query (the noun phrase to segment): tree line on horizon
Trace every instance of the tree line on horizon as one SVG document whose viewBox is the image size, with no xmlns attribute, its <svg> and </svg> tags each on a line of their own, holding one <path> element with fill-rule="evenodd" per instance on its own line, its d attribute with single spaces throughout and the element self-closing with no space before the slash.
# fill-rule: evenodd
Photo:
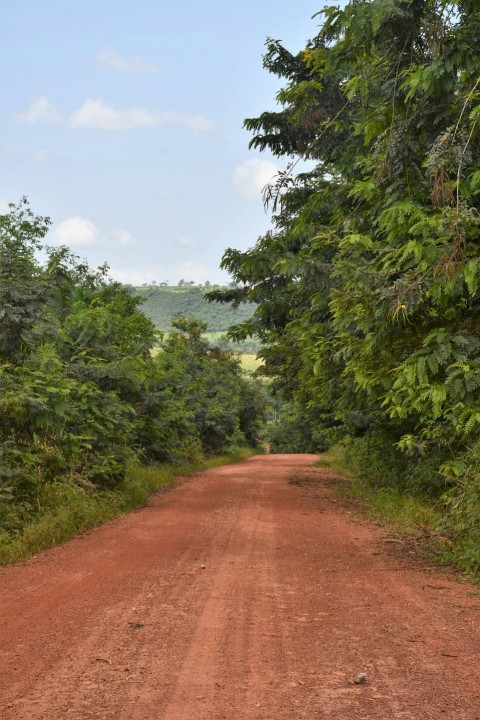
<svg viewBox="0 0 480 720">
<path fill-rule="evenodd" d="M 246 320 L 251 317 L 254 310 L 254 305 L 246 304 L 234 310 L 227 304 L 216 302 L 209 302 L 204 295 L 210 289 L 199 285 L 170 286 L 152 285 L 136 287 L 126 285 L 126 288 L 136 297 L 141 298 L 140 310 L 154 323 L 156 328 L 162 332 L 169 332 L 172 320 L 179 317 L 187 317 L 194 318 L 206 324 L 208 332 L 226 332 L 232 324 Z M 230 288 L 237 287 L 236 283 L 230 283 Z M 221 286 L 216 286 L 218 290 Z"/>
<path fill-rule="evenodd" d="M 193 287 L 209 289 L 210 288 L 233 287 L 237 287 L 237 283 L 233 281 L 226 283 L 213 283 L 208 280 L 203 282 L 187 281 L 182 278 L 176 283 L 170 283 L 167 281 L 161 281 L 153 280 L 150 282 L 146 282 L 139 285 L 134 285 L 126 283 L 127 287 L 133 290 L 140 288 L 144 288 L 154 286 L 154 287 L 175 289 L 178 288 L 186 288 Z"/>
</svg>

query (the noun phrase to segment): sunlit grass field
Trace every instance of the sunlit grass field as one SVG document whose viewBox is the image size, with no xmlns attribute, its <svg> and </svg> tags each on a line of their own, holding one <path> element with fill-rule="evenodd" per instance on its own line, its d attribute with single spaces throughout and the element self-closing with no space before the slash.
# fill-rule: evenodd
<svg viewBox="0 0 480 720">
<path fill-rule="evenodd" d="M 249 373 L 254 371 L 263 364 L 263 361 L 254 354 L 241 354 L 240 357 L 242 368 Z"/>
<path fill-rule="evenodd" d="M 256 353 L 239 353 L 240 360 L 243 370 L 248 373 L 252 373 L 263 364 L 263 360 L 257 357 Z M 210 342 L 213 342 L 225 336 L 225 332 L 209 332 L 202 335 Z M 155 346 L 150 353 L 154 356 L 160 351 L 160 346 Z M 165 333 L 164 337 L 169 334 Z"/>
</svg>

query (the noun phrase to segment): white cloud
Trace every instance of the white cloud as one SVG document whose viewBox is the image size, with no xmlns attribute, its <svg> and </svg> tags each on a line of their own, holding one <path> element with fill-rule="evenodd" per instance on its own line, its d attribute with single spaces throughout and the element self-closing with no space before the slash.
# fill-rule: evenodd
<svg viewBox="0 0 480 720">
<path fill-rule="evenodd" d="M 33 153 L 33 159 L 38 163 L 45 163 L 49 161 L 50 157 L 49 152 L 43 149 L 39 149 Z"/>
<path fill-rule="evenodd" d="M 177 239 L 179 244 L 187 248 L 192 249 L 196 248 L 197 247 L 197 243 L 195 239 L 185 236 L 179 236 Z"/>
<path fill-rule="evenodd" d="M 241 196 L 248 199 L 260 196 L 264 187 L 274 179 L 280 168 L 272 162 L 258 159 L 252 159 L 244 162 L 235 169 L 233 176 L 233 184 Z"/>
<path fill-rule="evenodd" d="M 59 123 L 62 119 L 60 114 L 53 104 L 50 103 L 46 97 L 41 97 L 32 103 L 28 109 L 24 113 L 20 113 L 15 116 L 18 121 L 30 125 L 40 122 Z"/>
<path fill-rule="evenodd" d="M 206 118 L 200 115 L 184 116 L 173 113 L 163 113 L 164 117 L 164 121 L 158 124 L 165 124 L 173 126 L 180 126 L 185 128 L 190 131 L 195 138 L 200 138 L 211 133 L 215 130 L 215 126 L 213 122 Z"/>
<path fill-rule="evenodd" d="M 140 286 L 144 284 L 167 282 L 171 285 L 177 284 L 181 278 L 187 282 L 204 283 L 207 279 L 208 281 L 221 283 L 230 281 L 227 274 L 219 273 L 217 269 L 208 268 L 207 266 L 193 262 L 187 262 L 183 264 L 171 265 L 155 265 L 146 270 L 142 268 L 131 268 L 127 269 L 114 268 L 110 268 L 109 274 L 112 279 L 125 284 L 130 284 L 136 286 Z"/>
<path fill-rule="evenodd" d="M 186 281 L 193 281 L 196 283 L 204 283 L 206 280 L 211 279 L 211 274 L 207 266 L 191 261 L 189 261 L 175 267 L 175 276 L 177 280 L 183 279 Z"/>
<path fill-rule="evenodd" d="M 15 116 L 17 121 L 29 124 L 34 124 L 41 121 L 59 124 L 71 129 L 83 128 L 95 130 L 117 131 L 143 127 L 157 127 L 161 126 L 182 127 L 186 129 L 195 137 L 200 137 L 213 131 L 215 127 L 211 121 L 201 115 L 182 115 L 169 111 L 152 111 L 142 108 L 129 108 L 121 110 L 105 103 L 100 99 L 88 99 L 76 110 L 68 116 L 63 116 L 45 97 L 33 103 L 24 113 L 20 113 Z"/>
<path fill-rule="evenodd" d="M 72 128 L 85 128 L 99 130 L 124 130 L 141 127 L 178 126 L 188 129 L 193 135 L 198 136 L 213 130 L 214 126 L 209 120 L 201 116 L 186 116 L 177 114 L 173 112 L 166 112 L 160 111 L 152 112 L 142 108 L 130 108 L 121 110 L 104 103 L 100 98 L 96 100 L 88 100 L 67 119 L 67 125 Z"/>
<path fill-rule="evenodd" d="M 143 284 L 150 284 L 154 281 L 161 282 L 164 275 L 165 275 L 164 268 L 154 266 L 149 270 L 131 269 L 127 270 L 110 268 L 109 273 L 110 277 L 114 280 L 126 284 L 130 284 L 135 286 L 139 286 Z"/>
<path fill-rule="evenodd" d="M 98 64 L 102 65 L 111 69 L 126 73 L 135 74 L 150 74 L 159 72 L 160 68 L 154 64 L 150 63 L 139 56 L 131 55 L 127 57 L 123 56 L 111 49 L 105 49 L 98 53 L 96 60 Z"/>
<path fill-rule="evenodd" d="M 115 241 L 123 246 L 127 246 L 133 244 L 134 240 L 132 236 L 128 231 L 124 230 L 114 230 L 111 234 Z"/>
<path fill-rule="evenodd" d="M 76 215 L 64 220 L 53 232 L 53 240 L 55 245 L 65 245 L 76 248 L 85 247 L 89 247 L 98 244 L 100 240 L 100 230 L 89 220 Z"/>
<path fill-rule="evenodd" d="M 63 221 L 54 230 L 52 234 L 53 244 L 58 246 L 65 245 L 74 248 L 84 248 L 96 246 L 101 246 L 105 248 L 113 248 L 118 245 L 127 246 L 132 246 L 135 242 L 134 238 L 130 232 L 124 229 L 116 229 L 105 232 L 94 224 L 91 220 L 75 215 Z"/>
<path fill-rule="evenodd" d="M 140 108 L 133 108 L 125 110 L 119 110 L 111 106 L 107 105 L 101 100 L 88 100 L 70 116 L 67 123 L 71 128 L 84 128 L 106 130 L 123 130 L 138 127 L 150 127 L 155 125 L 154 114 Z"/>
</svg>

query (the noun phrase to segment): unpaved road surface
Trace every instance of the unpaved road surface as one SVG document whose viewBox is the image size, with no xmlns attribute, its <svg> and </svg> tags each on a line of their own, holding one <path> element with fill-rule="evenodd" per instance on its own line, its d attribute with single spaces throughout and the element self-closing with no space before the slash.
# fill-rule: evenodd
<svg viewBox="0 0 480 720">
<path fill-rule="evenodd" d="M 316 458 L 307 455 L 273 456 L 255 457 L 243 463 L 205 472 L 154 498 L 148 507 L 21 564 L 0 570 L 0 717 L 4 720 L 87 720 L 245 720 L 325 719 L 352 720 L 428 719 L 471 720 L 480 719 L 480 589 L 390 551 L 386 531 L 350 516 L 322 482 L 296 486 L 286 482 L 293 472 L 309 471 Z M 363 684 L 352 682 L 361 672 L 368 674 Z"/>
</svg>

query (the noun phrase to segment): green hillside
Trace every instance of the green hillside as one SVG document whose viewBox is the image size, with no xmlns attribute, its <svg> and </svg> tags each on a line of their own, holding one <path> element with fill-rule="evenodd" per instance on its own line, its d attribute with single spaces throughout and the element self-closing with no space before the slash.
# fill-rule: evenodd
<svg viewBox="0 0 480 720">
<path fill-rule="evenodd" d="M 168 332 L 171 328 L 171 320 L 180 316 L 193 317 L 207 324 L 207 332 L 226 332 L 231 325 L 241 322 L 250 318 L 255 308 L 254 304 L 241 306 L 235 311 L 227 304 L 215 302 L 210 303 L 204 299 L 205 288 L 197 286 L 165 286 L 150 285 L 138 287 L 132 287 L 131 291 L 145 300 L 140 308 L 148 318 L 152 320 L 159 331 Z"/>
</svg>

